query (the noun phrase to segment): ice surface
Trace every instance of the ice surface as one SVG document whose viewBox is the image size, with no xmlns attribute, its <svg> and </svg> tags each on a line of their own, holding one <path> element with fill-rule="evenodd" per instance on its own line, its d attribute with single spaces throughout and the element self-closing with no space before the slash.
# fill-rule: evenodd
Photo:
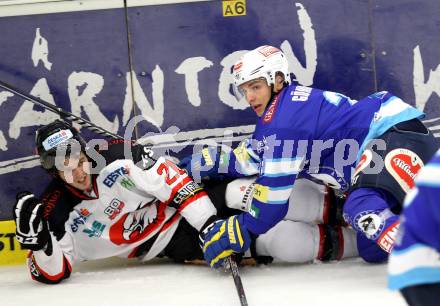
<svg viewBox="0 0 440 306">
<path fill-rule="evenodd" d="M 70 278 L 62 283 L 54 286 L 41 284 L 32 281 L 25 266 L 0 267 L 0 306 L 90 306 L 126 306 L 149 306 L 172 305 L 183 306 L 240 305 L 232 277 L 228 274 L 210 270 L 207 266 L 189 265 L 178 265 L 165 260 L 158 260 L 142 264 L 135 260 L 113 258 L 102 261 L 87 262 L 76 265 Z M 398 293 L 386 290 L 386 265 L 373 265 L 365 263 L 360 259 L 352 259 L 339 262 L 306 264 L 302 265 L 281 264 L 253 267 L 242 267 L 240 271 L 249 306 L 263 305 L 268 306 L 288 305 L 297 306 L 402 306 L 407 305 Z"/>
</svg>

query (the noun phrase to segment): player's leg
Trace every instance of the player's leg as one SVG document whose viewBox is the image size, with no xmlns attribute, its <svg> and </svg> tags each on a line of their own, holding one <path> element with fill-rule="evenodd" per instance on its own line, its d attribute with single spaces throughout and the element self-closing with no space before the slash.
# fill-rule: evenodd
<svg viewBox="0 0 440 306">
<path fill-rule="evenodd" d="M 342 200 L 337 198 L 331 189 L 306 179 L 296 179 L 289 201 L 289 209 L 284 219 L 309 223 L 319 223 L 340 224 L 342 220 Z M 252 200 L 253 186 L 256 177 L 248 177 L 236 179 L 228 183 L 225 191 L 226 205 L 232 209 L 238 209 L 243 211 L 247 211 Z"/>
<path fill-rule="evenodd" d="M 316 259 L 321 260 L 331 260 L 357 256 L 356 233 L 350 229 L 338 226 L 320 225 L 311 224 L 287 220 L 283 220 L 276 225 L 266 233 L 257 237 L 255 250 L 258 256 L 269 256 L 273 257 L 275 261 L 298 263 L 310 262 Z"/>
<path fill-rule="evenodd" d="M 318 184 L 306 179 L 297 179 L 294 184 L 289 200 L 289 209 L 284 219 L 288 220 L 305 222 L 310 223 L 324 223 L 324 220 L 328 218 L 330 207 L 330 190 L 328 190 L 326 186 Z"/>
<path fill-rule="evenodd" d="M 198 231 L 194 228 L 183 218 L 179 222 L 179 224 L 173 236 L 168 244 L 163 251 L 162 255 L 170 258 L 174 261 L 179 263 L 204 260 L 203 253 L 199 245 L 199 235 Z"/>
</svg>

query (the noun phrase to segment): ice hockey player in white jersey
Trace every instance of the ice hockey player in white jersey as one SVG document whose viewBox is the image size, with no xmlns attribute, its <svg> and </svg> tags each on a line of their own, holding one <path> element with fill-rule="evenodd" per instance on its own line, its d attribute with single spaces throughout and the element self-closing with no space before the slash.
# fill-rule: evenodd
<svg viewBox="0 0 440 306">
<path fill-rule="evenodd" d="M 115 141 L 99 154 L 87 145 L 79 133 L 66 122 L 58 120 L 37 130 L 36 142 L 41 164 L 54 178 L 41 197 L 41 201 L 29 192 L 18 193 L 14 213 L 17 228 L 16 233 L 18 241 L 25 247 L 32 250 L 28 257 L 28 264 L 33 279 L 46 283 L 57 283 L 70 276 L 73 264 L 79 261 L 90 260 L 114 256 L 137 257 L 147 260 L 162 254 L 179 261 L 202 258 L 197 242 L 198 232 L 207 221 L 215 217 L 216 209 L 202 188 L 191 179 L 186 173 L 164 157 L 155 156 L 149 148 L 120 141 Z M 194 238 L 189 239 L 193 244 L 189 245 L 177 235 L 178 227 L 183 234 L 189 231 Z M 130 152 L 128 158 L 124 158 L 124 150 Z"/>
<path fill-rule="evenodd" d="M 14 213 L 17 228 L 16 236 L 21 245 L 31 250 L 28 259 L 28 265 L 33 279 L 45 283 L 57 283 L 69 277 L 75 262 L 118 256 L 130 258 L 135 257 L 145 261 L 157 256 L 166 256 L 177 262 L 181 262 L 204 259 L 199 244 L 199 231 L 216 219 L 216 210 L 205 192 L 188 175 L 169 160 L 155 155 L 151 149 L 119 140 L 108 143 L 108 149 L 97 152 L 88 146 L 78 132 L 65 122 L 58 120 L 39 129 L 36 136 L 36 142 L 41 164 L 54 178 L 43 194 L 40 200 L 29 192 L 18 193 Z M 253 241 L 251 256 L 264 262 L 272 260 L 299 263 L 321 260 L 335 260 L 358 255 L 354 232 L 337 225 L 335 214 L 329 217 L 330 200 L 322 188 L 307 180 L 298 180 L 298 195 L 291 203 L 297 208 L 294 213 L 266 234 Z M 209 195 L 219 209 L 219 217 L 223 218 L 238 213 L 232 208 L 246 210 L 242 203 L 249 202 L 254 178 L 249 178 L 206 187 Z M 304 210 L 298 209 L 300 202 L 308 202 Z"/>
</svg>

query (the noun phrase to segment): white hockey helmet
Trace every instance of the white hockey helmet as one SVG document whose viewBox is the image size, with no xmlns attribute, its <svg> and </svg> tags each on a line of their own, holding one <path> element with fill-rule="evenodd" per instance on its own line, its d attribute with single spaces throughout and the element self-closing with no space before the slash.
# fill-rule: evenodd
<svg viewBox="0 0 440 306">
<path fill-rule="evenodd" d="M 285 82 L 290 83 L 290 79 L 288 69 L 288 63 L 286 57 L 282 51 L 275 47 L 267 45 L 263 45 L 253 50 L 248 52 L 234 65 L 233 70 L 234 84 L 237 88 L 241 85 L 251 80 L 259 78 L 265 78 L 269 86 L 274 84 L 276 73 L 279 72 L 284 76 Z"/>
</svg>

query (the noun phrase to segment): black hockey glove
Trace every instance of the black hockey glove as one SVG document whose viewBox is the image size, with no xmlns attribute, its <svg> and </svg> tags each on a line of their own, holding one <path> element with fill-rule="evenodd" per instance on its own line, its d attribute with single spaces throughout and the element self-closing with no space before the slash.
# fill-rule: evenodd
<svg viewBox="0 0 440 306">
<path fill-rule="evenodd" d="M 47 223 L 43 218 L 43 205 L 31 192 L 19 192 L 16 197 L 16 203 L 14 207 L 13 213 L 16 225 L 16 238 L 23 247 L 35 251 L 44 249 L 48 243 L 50 236 Z"/>
</svg>

